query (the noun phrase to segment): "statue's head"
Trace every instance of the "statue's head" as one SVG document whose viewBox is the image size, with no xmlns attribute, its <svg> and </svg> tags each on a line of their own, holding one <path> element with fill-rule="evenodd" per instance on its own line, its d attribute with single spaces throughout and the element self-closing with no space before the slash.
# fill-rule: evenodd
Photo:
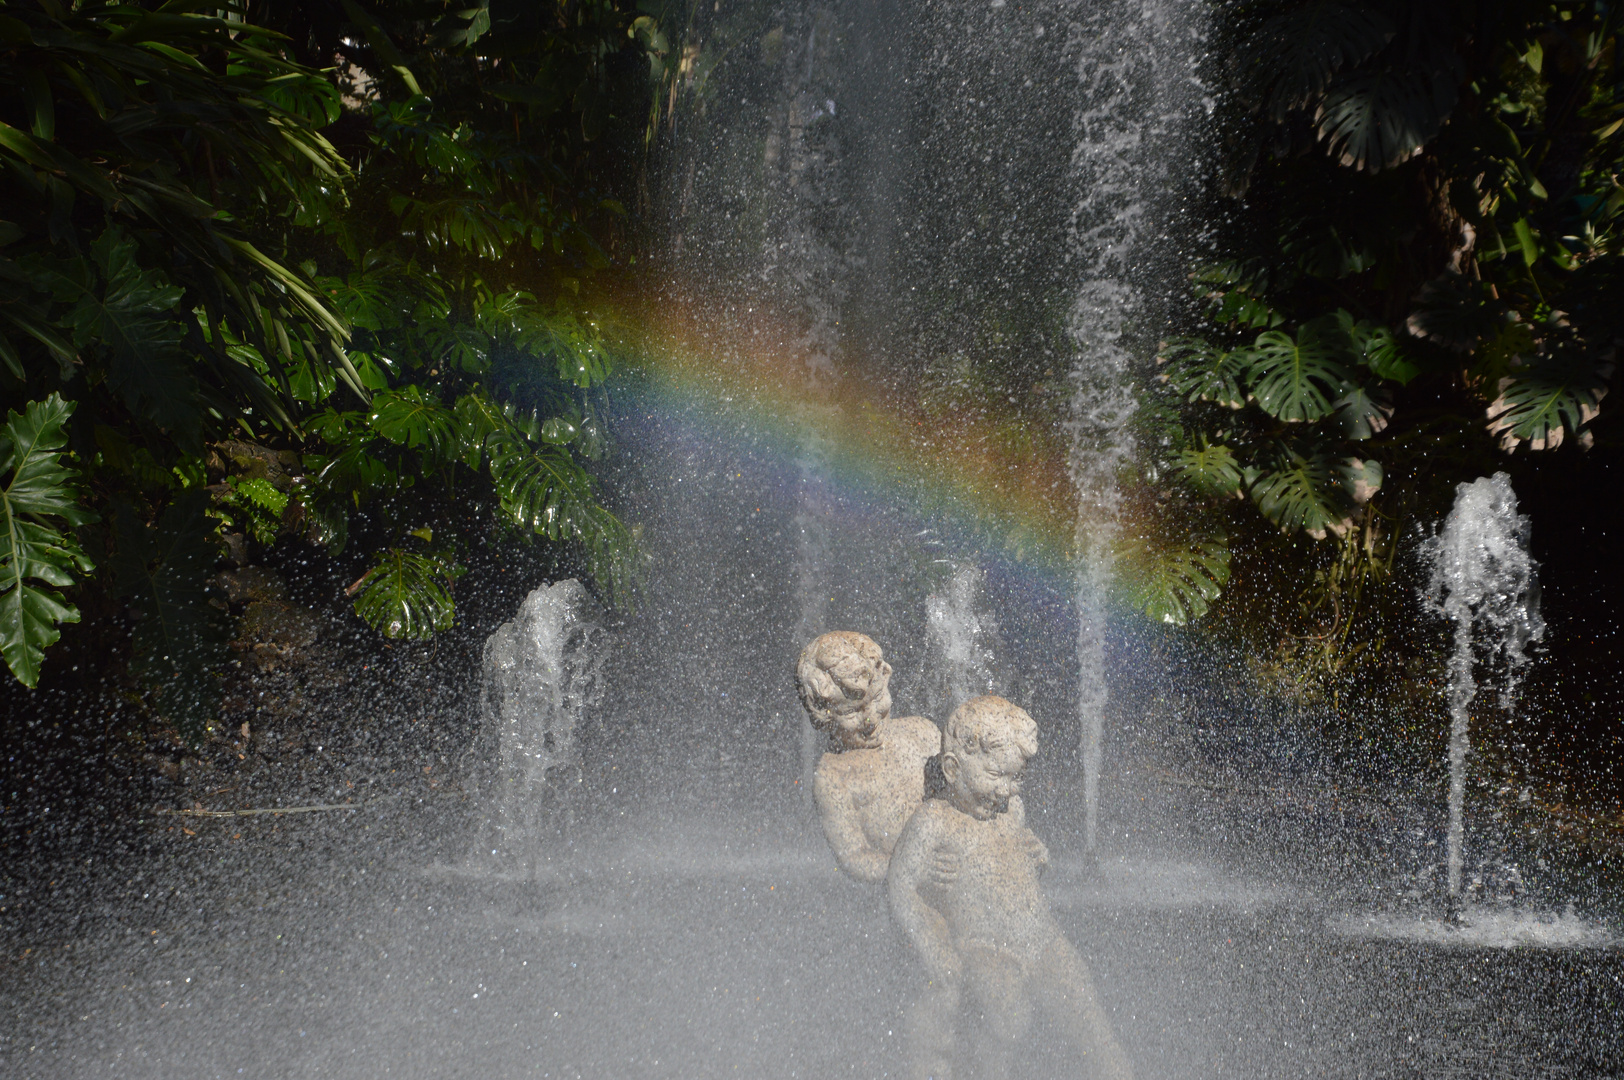
<svg viewBox="0 0 1624 1080">
<path fill-rule="evenodd" d="M 952 802 L 962 811 L 985 820 L 1008 810 L 1009 799 L 1020 793 L 1020 777 L 1026 763 L 1038 750 L 1036 722 L 1022 709 L 1000 697 L 988 695 L 968 700 L 951 714 L 944 731 L 941 770 Z"/>
<path fill-rule="evenodd" d="M 845 631 L 822 634 L 803 650 L 796 669 L 801 698 L 814 727 L 831 733 L 843 749 L 873 748 L 880 744 L 874 729 L 890 715 L 889 678 L 892 672 L 876 642 L 861 633 Z"/>
</svg>

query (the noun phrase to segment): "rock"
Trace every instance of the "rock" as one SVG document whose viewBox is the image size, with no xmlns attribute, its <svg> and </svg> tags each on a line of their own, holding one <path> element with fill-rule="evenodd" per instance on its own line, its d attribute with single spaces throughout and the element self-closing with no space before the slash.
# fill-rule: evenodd
<svg viewBox="0 0 1624 1080">
<path fill-rule="evenodd" d="M 262 566 L 245 566 L 240 569 L 221 573 L 216 579 L 217 586 L 231 603 L 267 601 L 283 601 L 286 595 L 286 584 L 273 570 Z"/>
</svg>

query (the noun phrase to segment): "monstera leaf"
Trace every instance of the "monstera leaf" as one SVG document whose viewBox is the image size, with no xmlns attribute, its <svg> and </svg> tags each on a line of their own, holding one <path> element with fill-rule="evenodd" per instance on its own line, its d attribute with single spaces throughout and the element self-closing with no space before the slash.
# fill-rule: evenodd
<svg viewBox="0 0 1624 1080">
<path fill-rule="evenodd" d="M 359 593 L 354 602 L 354 610 L 369 626 L 391 639 L 424 640 L 452 627 L 455 615 L 454 603 L 446 583 L 458 572 L 455 566 L 437 557 L 391 548 L 377 554 L 376 564 L 348 590 Z"/>
<path fill-rule="evenodd" d="M 614 514 L 595 500 L 590 478 L 564 447 L 536 441 L 544 436 L 546 427 L 528 434 L 512 423 L 490 434 L 487 443 L 491 473 L 503 514 L 516 525 L 552 540 L 574 540 L 583 547 L 594 577 L 617 604 L 633 600 L 643 576 L 635 535 Z"/>
<path fill-rule="evenodd" d="M 1247 361 L 1251 395 L 1256 404 L 1270 415 L 1287 422 L 1316 422 L 1332 412 L 1338 399 L 1350 388 L 1351 380 L 1346 361 L 1351 359 L 1350 342 L 1335 315 L 1302 324 L 1295 338 L 1281 331 L 1269 331 L 1259 335 L 1253 347 L 1235 351 Z"/>
<path fill-rule="evenodd" d="M 408 386 L 400 390 L 381 392 L 373 396 L 371 409 L 368 419 L 372 429 L 391 442 L 416 450 L 424 450 L 431 463 L 448 461 L 457 455 L 457 426 L 455 414 L 415 386 Z"/>
<path fill-rule="evenodd" d="M 1250 494 L 1263 515 L 1286 532 L 1302 531 L 1317 539 L 1323 539 L 1328 531 L 1340 533 L 1346 528 L 1354 503 L 1344 486 L 1340 466 L 1342 462 L 1325 448 L 1308 444 L 1298 445 L 1278 443 L 1268 468 L 1248 471 Z"/>
<path fill-rule="evenodd" d="M 1411 347 L 1385 326 L 1375 327 L 1360 323 L 1356 333 L 1356 343 L 1366 367 L 1380 378 L 1406 385 L 1421 373 L 1422 367 L 1411 355 Z"/>
<path fill-rule="evenodd" d="M 1166 366 L 1158 377 L 1191 402 L 1208 401 L 1235 409 L 1243 407 L 1247 398 L 1240 385 L 1248 366 L 1247 354 L 1221 350 L 1200 339 L 1191 339 L 1170 343 L 1159 358 Z"/>
<path fill-rule="evenodd" d="M 1542 358 L 1524 373 L 1500 379 L 1498 397 L 1487 407 L 1489 433 L 1499 436 L 1502 448 L 1510 452 L 1525 441 L 1531 450 L 1556 449 L 1569 435 L 1578 439 L 1581 446 L 1588 447 L 1591 437 L 1586 427 L 1599 413 L 1600 403 L 1607 393 L 1612 365 L 1600 363 L 1575 347 Z"/>
<path fill-rule="evenodd" d="M 1203 615 L 1230 579 L 1230 554 L 1225 537 L 1218 537 L 1192 542 L 1162 543 L 1146 538 L 1129 539 L 1118 546 L 1115 563 L 1119 582 L 1126 602 L 1155 622 L 1183 626 Z"/>
<path fill-rule="evenodd" d="M 1416 310 L 1407 318 L 1407 326 L 1412 334 L 1454 351 L 1464 353 L 1472 351 L 1481 342 L 1496 335 L 1515 316 L 1505 304 L 1495 297 L 1489 283 L 1472 280 L 1452 271 L 1424 284 L 1418 297 Z"/>
<path fill-rule="evenodd" d="M 1409 69 L 1362 71 L 1339 77 L 1324 97 L 1315 115 L 1315 124 L 1328 152 L 1344 165 L 1371 172 L 1395 166 L 1412 157 L 1437 134 L 1457 101 L 1456 71 L 1452 68 L 1438 71 L 1419 65 Z"/>
<path fill-rule="evenodd" d="M 95 521 L 95 516 L 79 506 L 78 472 L 60 461 L 66 442 L 64 425 L 76 406 L 53 393 L 45 401 L 28 403 L 21 414 L 8 410 L 6 423 L 0 430 L 0 513 L 5 517 L 0 535 L 0 650 L 14 676 L 27 687 L 37 685 L 44 649 L 59 639 L 57 624 L 79 622 L 79 611 L 57 590 L 75 585 L 75 574 L 86 574 L 95 568 L 66 527 Z"/>
<path fill-rule="evenodd" d="M 1346 438 L 1357 441 L 1368 439 L 1386 429 L 1394 408 L 1388 401 L 1362 386 L 1352 386 L 1334 405 L 1334 421 Z"/>
<path fill-rule="evenodd" d="M 487 441 L 491 472 L 503 514 L 519 526 L 554 541 L 574 538 L 590 526 L 588 510 L 594 503 L 590 478 L 564 448 L 546 444 L 538 445 L 510 425 L 493 433 Z"/>
<path fill-rule="evenodd" d="M 119 593 L 127 597 L 137 617 L 132 637 L 131 671 L 152 690 L 152 705 L 188 739 L 198 741 L 218 702 L 221 688 L 215 675 L 225 660 L 225 635 L 218 610 L 209 603 L 208 577 L 219 555 L 218 522 L 210 514 L 210 498 L 206 489 L 194 488 L 181 492 L 153 528 L 127 507 L 120 508 L 115 520 L 116 551 L 113 560 Z"/>
<path fill-rule="evenodd" d="M 1176 474 L 1200 494 L 1211 496 L 1239 496 L 1243 482 L 1242 471 L 1233 452 L 1225 445 L 1207 443 L 1204 438 L 1199 447 L 1181 449 L 1176 455 L 1174 466 Z"/>
<path fill-rule="evenodd" d="M 1394 27 L 1383 13 L 1358 6 L 1327 2 L 1305 4 L 1265 21 L 1253 36 L 1248 53 L 1254 64 L 1251 89 L 1256 106 L 1274 122 L 1281 122 L 1292 112 L 1317 103 L 1337 72 L 1355 67 L 1382 49 L 1394 34 Z"/>
</svg>

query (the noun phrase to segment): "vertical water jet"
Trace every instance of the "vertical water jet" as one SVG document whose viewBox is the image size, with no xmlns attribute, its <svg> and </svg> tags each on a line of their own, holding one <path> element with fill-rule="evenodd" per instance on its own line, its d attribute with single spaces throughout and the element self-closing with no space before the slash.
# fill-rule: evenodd
<svg viewBox="0 0 1624 1080">
<path fill-rule="evenodd" d="M 925 601 L 926 631 L 930 654 L 925 698 L 928 714 L 940 724 L 961 704 L 973 697 L 996 692 L 990 643 L 992 628 L 988 615 L 981 609 L 985 573 L 974 565 L 952 564 L 949 576 Z"/>
<path fill-rule="evenodd" d="M 1475 669 L 1481 655 L 1485 663 L 1504 663 L 1500 700 L 1502 707 L 1511 707 L 1528 659 L 1526 648 L 1543 637 L 1544 625 L 1538 609 L 1537 565 L 1528 552 L 1530 518 L 1518 512 L 1517 498 L 1504 472 L 1458 485 L 1455 503 L 1440 532 L 1425 543 L 1424 553 L 1432 568 L 1425 599 L 1432 610 L 1454 623 L 1454 642 L 1448 666 L 1448 694 L 1450 717 L 1447 858 L 1447 899 L 1452 912 L 1460 910 L 1464 840 L 1464 805 L 1467 760 L 1470 750 L 1470 710 L 1477 688 Z"/>
<path fill-rule="evenodd" d="M 594 640 L 601 628 L 589 617 L 590 596 L 574 578 L 533 589 L 514 616 L 488 637 L 483 654 L 480 706 L 483 731 L 477 746 L 495 745 L 495 840 L 480 845 L 480 855 L 489 851 L 497 873 L 533 877 L 539 860 L 541 843 L 554 828 L 567 825 L 569 788 L 581 780 L 580 722 L 601 697 L 603 653 Z"/>
<path fill-rule="evenodd" d="M 1160 302 L 1145 286 L 1167 254 L 1172 197 L 1191 161 L 1181 142 L 1202 98 L 1194 70 L 1200 53 L 1200 16 L 1196 5 L 1173 2 L 1122 2 L 1096 4 L 1088 21 L 1071 28 L 1081 95 L 1074 119 L 1072 177 L 1078 196 L 1070 224 L 1073 259 L 1081 268 L 1067 327 L 1075 353 L 1070 374 L 1069 471 L 1078 505 L 1074 539 L 1080 741 L 1083 776 L 1085 850 L 1096 851 L 1105 712 L 1109 698 L 1105 659 L 1108 599 L 1122 504 L 1119 476 L 1132 456 L 1131 423 L 1136 407 L 1130 339 Z"/>
</svg>

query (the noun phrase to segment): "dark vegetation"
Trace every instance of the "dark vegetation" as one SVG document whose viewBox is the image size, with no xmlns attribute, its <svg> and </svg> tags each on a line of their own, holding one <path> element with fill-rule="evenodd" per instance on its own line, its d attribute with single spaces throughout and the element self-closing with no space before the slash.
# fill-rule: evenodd
<svg viewBox="0 0 1624 1080">
<path fill-rule="evenodd" d="M 1456 483 L 1507 470 L 1533 519 L 1533 539 L 1555 615 L 1545 676 L 1531 683 L 1516 734 L 1496 740 L 1504 773 L 1537 773 L 1541 757 L 1567 779 L 1612 780 L 1622 711 L 1614 619 L 1619 603 L 1621 431 L 1607 397 L 1623 342 L 1624 74 L 1617 59 L 1619 11 L 1606 3 L 1313 3 L 1224 4 L 1210 74 L 1217 94 L 1219 257 L 1193 268 L 1196 317 L 1160 350 L 1157 385 L 1142 413 L 1149 463 L 1139 495 L 1152 526 L 1127 554 L 1146 584 L 1138 600 L 1152 617 L 1180 624 L 1204 615 L 1205 631 L 1248 641 L 1255 680 L 1358 751 L 1376 744 L 1441 748 L 1435 714 L 1440 630 L 1419 616 L 1415 540 L 1450 508 Z M 1499 726 L 1510 717 L 1484 703 L 1480 722 Z"/>
<path fill-rule="evenodd" d="M 382 740 L 402 759 L 439 761 L 459 733 L 412 727 L 437 694 L 462 692 L 489 614 L 544 578 L 577 574 L 611 604 L 627 600 L 641 573 L 635 537 L 602 500 L 591 470 L 608 448 L 601 398 L 618 353 L 610 295 L 634 262 L 632 213 L 668 67 L 657 19 L 620 0 L 455 6 L 413 1 L 197 3 L 0 2 L 0 384 L 8 411 L 0 431 L 0 645 L 13 679 L 4 695 L 5 805 L 47 805 L 81 782 L 101 802 L 125 777 L 136 799 L 146 783 L 201 769 L 211 787 L 242 786 L 235 773 L 328 750 Z M 310 773 L 314 802 L 334 796 Z M 364 699 L 376 716 L 346 715 Z"/>
</svg>

